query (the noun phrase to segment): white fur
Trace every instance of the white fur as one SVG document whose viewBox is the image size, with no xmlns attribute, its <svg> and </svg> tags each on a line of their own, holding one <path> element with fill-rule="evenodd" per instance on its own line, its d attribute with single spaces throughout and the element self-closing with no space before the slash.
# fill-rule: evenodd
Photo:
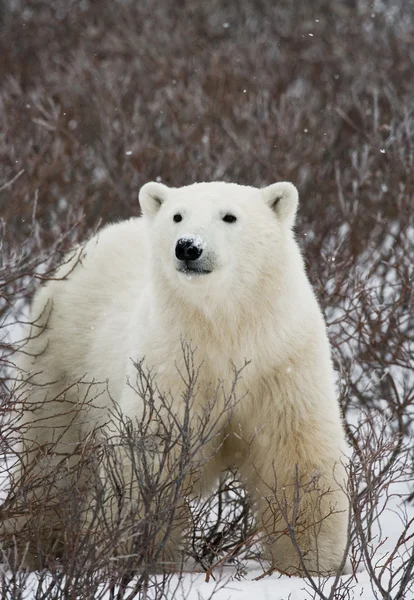
<svg viewBox="0 0 414 600">
<path fill-rule="evenodd" d="M 183 385 L 177 371 L 182 363 L 182 339 L 188 340 L 196 349 L 196 360 L 203 365 L 200 372 L 201 390 L 219 381 L 231 383 L 233 376 L 232 365 L 241 366 L 246 359 L 252 362 L 244 369 L 238 395 L 245 396 L 235 408 L 220 451 L 206 468 L 205 481 L 212 483 L 222 469 L 236 464 L 248 489 L 257 502 L 259 516 L 270 530 L 267 500 L 271 488 L 283 489 L 289 498 L 295 470 L 308 477 L 320 474 L 319 491 L 330 490 L 319 501 L 314 491 L 305 502 L 305 518 L 311 523 L 318 505 L 323 518 L 316 536 L 312 533 L 298 534 L 298 542 L 305 554 L 305 563 L 313 572 L 330 573 L 340 565 L 346 541 L 348 502 L 342 488 L 345 480 L 343 464 L 346 445 L 335 391 L 329 344 L 321 311 L 306 275 L 302 258 L 292 232 L 298 199 L 296 187 L 289 183 L 277 183 L 262 189 L 218 182 L 195 184 L 176 189 L 154 182 L 144 185 L 139 194 L 143 217 L 105 227 L 81 252 L 81 262 L 71 271 L 78 257 L 63 266 L 58 276 L 69 273 L 63 281 L 50 281 L 35 297 L 31 315 L 49 323 L 45 332 L 29 343 L 34 354 L 44 350 L 32 363 L 27 357 L 20 363 L 24 369 L 38 373 L 38 382 L 75 381 L 82 376 L 108 383 L 111 396 L 118 400 L 123 413 L 133 418 L 140 415 L 139 397 L 125 383 L 136 374 L 131 360 L 144 360 L 155 375 L 158 386 L 179 402 Z M 180 236 L 195 240 L 213 267 L 212 273 L 196 277 L 176 271 L 175 246 Z M 271 540 L 267 547 L 276 567 L 287 572 L 303 571 L 287 534 Z M 79 434 L 72 426 L 60 443 L 72 444 Z M 49 427 L 36 433 L 36 439 L 51 435 Z M 233 224 L 222 221 L 226 213 L 238 218 Z M 90 414 L 90 428 L 97 424 L 98 414 Z M 201 407 L 204 401 L 202 391 L 196 399 Z M 65 417 L 55 417 L 56 425 L 64 423 Z M 28 410 L 25 420 L 30 424 L 33 414 Z M 182 217 L 181 223 L 172 221 L 178 212 Z M 31 400 L 39 391 L 31 391 Z"/>
</svg>

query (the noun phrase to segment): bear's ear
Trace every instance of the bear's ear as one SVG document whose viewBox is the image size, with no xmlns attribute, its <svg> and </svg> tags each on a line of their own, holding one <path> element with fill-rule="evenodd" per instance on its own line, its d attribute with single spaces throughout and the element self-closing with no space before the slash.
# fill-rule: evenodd
<svg viewBox="0 0 414 600">
<path fill-rule="evenodd" d="M 294 224 L 298 203 L 298 191 L 292 183 L 288 182 L 279 182 L 266 187 L 261 190 L 266 202 L 269 206 L 274 211 L 281 221 L 286 223 L 291 228 Z"/>
<path fill-rule="evenodd" d="M 141 208 L 142 214 L 149 217 L 154 216 L 158 211 L 163 203 L 166 201 L 169 188 L 165 185 L 157 182 L 148 182 L 140 189 L 139 196 L 139 201 Z"/>
</svg>

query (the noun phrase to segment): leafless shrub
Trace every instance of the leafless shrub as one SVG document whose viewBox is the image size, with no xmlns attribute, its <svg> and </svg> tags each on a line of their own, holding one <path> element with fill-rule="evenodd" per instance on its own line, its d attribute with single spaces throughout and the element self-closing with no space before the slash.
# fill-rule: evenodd
<svg viewBox="0 0 414 600">
<path fill-rule="evenodd" d="M 25 444 L 22 449 L 11 448 L 12 456 L 1 466 L 8 476 L 8 494 L 0 509 L 1 523 L 12 523 L 13 527 L 2 528 L 2 561 L 15 575 L 3 574 L 4 589 L 15 590 L 18 581 L 23 588 L 27 583 L 27 576 L 17 574 L 22 568 L 41 569 L 35 585 L 38 595 L 47 586 L 51 595 L 88 591 L 89 597 L 100 597 L 109 592 L 119 598 L 129 598 L 150 593 L 150 597 L 162 597 L 171 582 L 171 574 L 183 566 L 181 535 L 190 523 L 190 501 L 202 484 L 199 478 L 204 462 L 211 460 L 220 449 L 222 431 L 231 412 L 237 402 L 236 389 L 240 371 L 235 370 L 234 380 L 227 397 L 219 384 L 209 404 L 201 414 L 194 415 L 193 404 L 198 382 L 198 370 L 194 362 L 194 354 L 185 343 L 183 347 L 186 371 L 181 374 L 186 382 L 186 391 L 180 404 L 181 410 L 178 415 L 170 398 L 160 396 L 153 378 L 141 363 L 136 365 L 137 377 L 133 387 L 143 406 L 142 418 L 133 422 L 123 415 L 116 403 L 105 429 L 79 443 L 73 453 L 79 456 L 75 463 L 59 451 L 59 436 L 52 436 L 50 444 L 41 447 Z M 73 419 L 79 420 L 96 399 L 86 398 L 82 407 L 73 410 Z M 217 418 L 212 418 L 213 408 L 219 397 L 223 407 Z M 20 462 L 18 472 L 13 469 L 12 460 Z M 24 438 L 25 425 L 19 425 L 19 433 Z M 53 457 L 52 469 L 48 468 L 48 457 Z M 132 470 L 125 468 L 126 458 Z M 43 465 L 42 471 L 38 469 L 39 460 Z M 61 458 L 56 461 L 58 451 Z"/>
<path fill-rule="evenodd" d="M 361 559 L 371 578 L 378 598 L 404 598 L 413 591 L 414 583 L 412 575 L 414 567 L 413 547 L 414 527 L 413 518 L 409 519 L 403 505 L 399 505 L 396 501 L 401 495 L 401 484 L 412 481 L 412 468 L 411 447 L 392 432 L 386 420 L 381 416 L 377 418 L 370 416 L 356 426 L 361 441 L 359 450 L 351 464 L 351 494 L 354 512 L 355 540 L 361 554 Z M 387 517 L 387 512 L 393 511 L 398 525 L 399 534 L 394 545 L 389 546 L 382 530 L 381 521 Z"/>
<path fill-rule="evenodd" d="M 238 473 L 235 471 L 228 474 L 224 474 L 215 493 L 207 497 L 197 498 L 192 510 L 193 516 L 190 534 L 190 554 L 194 560 L 207 574 L 207 580 L 214 576 L 215 571 L 225 564 L 235 565 L 236 577 L 243 577 L 246 573 L 246 559 L 259 559 L 260 555 L 257 548 L 260 532 L 254 521 L 250 502 L 242 485 L 236 478 Z"/>
</svg>

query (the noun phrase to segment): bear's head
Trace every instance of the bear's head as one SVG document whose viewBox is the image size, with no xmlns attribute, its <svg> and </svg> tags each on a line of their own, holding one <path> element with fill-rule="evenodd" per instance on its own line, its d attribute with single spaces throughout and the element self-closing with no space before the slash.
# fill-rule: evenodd
<svg viewBox="0 0 414 600">
<path fill-rule="evenodd" d="M 198 183 L 179 188 L 170 188 L 161 183 L 151 182 L 144 185 L 140 191 L 139 199 L 143 216 L 148 222 L 150 253 L 154 268 L 168 284 L 185 293 L 206 294 L 213 285 L 216 296 L 221 294 L 232 295 L 241 289 L 252 290 L 256 281 L 270 272 L 276 272 L 285 260 L 284 253 L 293 241 L 292 227 L 294 223 L 298 200 L 298 192 L 293 184 L 286 182 L 275 183 L 262 189 L 222 182 Z"/>
</svg>

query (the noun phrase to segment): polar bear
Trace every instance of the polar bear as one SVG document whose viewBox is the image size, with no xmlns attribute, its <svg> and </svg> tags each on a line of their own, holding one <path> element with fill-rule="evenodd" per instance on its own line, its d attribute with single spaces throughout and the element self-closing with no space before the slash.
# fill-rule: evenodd
<svg viewBox="0 0 414 600">
<path fill-rule="evenodd" d="M 161 394 L 168 394 L 179 413 L 183 395 L 183 340 L 192 345 L 199 366 L 197 387 L 191 409 L 193 417 L 205 409 L 212 389 L 232 383 L 235 366 L 246 365 L 239 378 L 238 395 L 222 423 L 217 413 L 217 431 L 202 467 L 203 492 L 214 485 L 223 469 L 236 467 L 255 504 L 259 523 L 265 531 L 265 552 L 275 568 L 287 574 L 327 574 L 335 572 L 342 563 L 347 542 L 348 512 L 345 459 L 347 449 L 339 406 L 335 394 L 333 367 L 325 323 L 307 275 L 293 231 L 299 196 L 293 184 L 282 181 L 261 189 L 224 182 L 198 183 L 175 189 L 161 183 L 149 182 L 139 192 L 142 217 L 104 227 L 36 294 L 30 319 L 35 323 L 20 368 L 26 372 L 27 405 L 24 414 L 28 437 L 40 445 L 54 437 L 66 450 L 79 439 L 79 425 L 55 400 L 60 396 L 73 406 L 79 399 L 79 387 L 69 385 L 85 376 L 91 381 L 108 383 L 99 397 L 100 408 L 89 407 L 87 430 L 102 422 L 102 405 L 107 412 L 114 397 L 122 413 L 133 420 L 142 416 L 140 399 L 130 382 L 136 375 L 136 363 L 144 360 Z M 217 402 L 207 408 L 213 413 L 223 409 L 223 403 Z M 122 458 L 125 471 L 131 470 L 126 456 Z"/>
</svg>

